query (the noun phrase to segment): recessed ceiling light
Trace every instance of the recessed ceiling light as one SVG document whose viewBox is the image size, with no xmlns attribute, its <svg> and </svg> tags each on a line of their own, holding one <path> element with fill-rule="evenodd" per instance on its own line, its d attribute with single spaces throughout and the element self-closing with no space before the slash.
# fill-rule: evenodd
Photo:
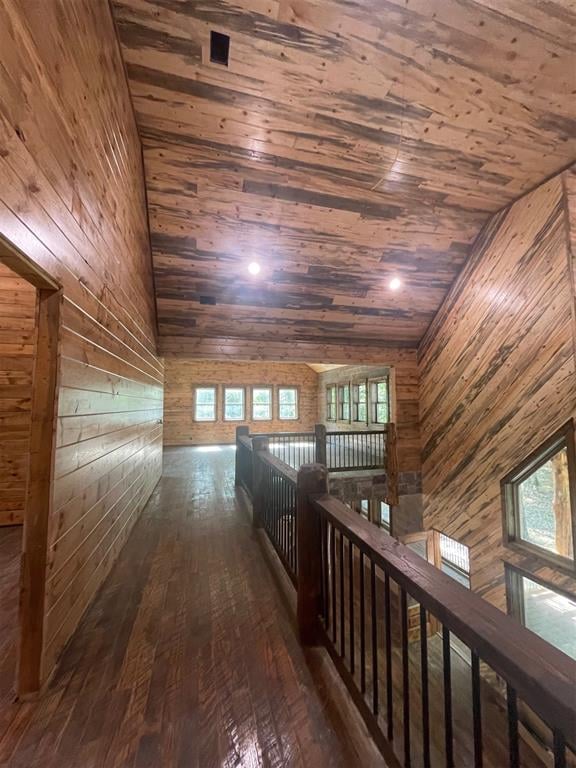
<svg viewBox="0 0 576 768">
<path fill-rule="evenodd" d="M 248 266 L 248 271 L 253 275 L 258 275 L 260 272 L 261 268 L 258 262 L 251 262 Z"/>
<path fill-rule="evenodd" d="M 390 280 L 389 284 L 389 288 L 394 291 L 398 290 L 402 285 L 402 282 L 400 278 L 396 277 L 395 277 Z"/>
</svg>

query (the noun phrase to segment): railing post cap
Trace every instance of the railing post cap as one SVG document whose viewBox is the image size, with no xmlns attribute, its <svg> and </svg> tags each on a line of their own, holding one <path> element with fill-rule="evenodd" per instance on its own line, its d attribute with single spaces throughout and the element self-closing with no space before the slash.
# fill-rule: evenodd
<svg viewBox="0 0 576 768">
<path fill-rule="evenodd" d="M 323 464 L 317 463 L 303 464 L 298 471 L 297 478 L 297 483 L 299 487 L 316 487 L 321 486 L 327 489 L 328 485 L 328 470 Z"/>
<path fill-rule="evenodd" d="M 255 451 L 267 451 L 269 447 L 269 437 L 265 436 L 252 437 L 252 449 Z"/>
</svg>

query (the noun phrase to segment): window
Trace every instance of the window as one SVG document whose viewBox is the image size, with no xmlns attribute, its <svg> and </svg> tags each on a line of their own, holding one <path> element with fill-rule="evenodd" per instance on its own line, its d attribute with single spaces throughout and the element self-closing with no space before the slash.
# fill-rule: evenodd
<svg viewBox="0 0 576 768">
<path fill-rule="evenodd" d="M 332 421 L 336 420 L 336 385 L 330 385 L 326 387 L 326 416 L 327 420 Z"/>
<path fill-rule="evenodd" d="M 216 421 L 216 387 L 196 387 L 194 393 L 194 421 Z"/>
<path fill-rule="evenodd" d="M 387 503 L 380 501 L 380 517 L 379 521 L 380 527 L 390 533 L 391 529 L 391 508 Z"/>
<path fill-rule="evenodd" d="M 387 378 L 377 381 L 371 382 L 371 397 L 372 419 L 372 423 L 384 424 L 389 422 L 389 383 Z"/>
<path fill-rule="evenodd" d="M 440 566 L 443 571 L 468 588 L 470 588 L 469 548 L 465 545 L 450 537 L 440 532 L 439 537 L 439 545 L 441 562 Z"/>
<path fill-rule="evenodd" d="M 338 386 L 338 419 L 345 421 L 350 421 L 350 388 L 349 384 Z"/>
<path fill-rule="evenodd" d="M 572 658 L 576 660 L 576 599 L 559 591 L 548 585 L 509 566 L 507 566 L 507 582 L 509 610 L 523 625 Z"/>
<path fill-rule="evenodd" d="M 261 420 L 263 421 L 272 419 L 272 389 L 269 387 L 252 387 L 252 420 Z"/>
<path fill-rule="evenodd" d="M 298 418 L 298 391 L 296 387 L 280 387 L 278 390 L 278 415 L 280 420 L 294 420 Z"/>
<path fill-rule="evenodd" d="M 240 421 L 244 420 L 244 404 L 245 392 L 243 387 L 224 387 L 224 421 Z"/>
<path fill-rule="evenodd" d="M 368 499 L 363 499 L 360 501 L 359 510 L 360 514 L 367 519 L 370 519 L 370 507 Z"/>
<path fill-rule="evenodd" d="M 574 439 L 573 426 L 569 424 L 557 433 L 538 450 L 526 459 L 521 466 L 502 480 L 502 493 L 504 509 L 504 538 L 507 543 L 526 550 L 558 565 L 574 567 L 574 520 L 575 516 Z"/>
<path fill-rule="evenodd" d="M 356 422 L 367 422 L 367 387 L 366 382 L 363 382 L 353 385 L 353 403 L 352 420 Z"/>
</svg>

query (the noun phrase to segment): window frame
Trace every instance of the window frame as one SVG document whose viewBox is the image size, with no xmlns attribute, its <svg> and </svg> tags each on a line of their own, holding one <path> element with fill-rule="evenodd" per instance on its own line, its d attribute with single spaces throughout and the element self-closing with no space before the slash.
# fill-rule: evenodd
<svg viewBox="0 0 576 768">
<path fill-rule="evenodd" d="M 351 407 L 351 422 L 359 424 L 368 424 L 370 403 L 369 402 L 369 388 L 367 379 L 364 379 L 352 382 Z M 359 418 L 359 406 L 361 403 L 359 396 L 360 387 L 365 387 L 366 395 L 365 403 L 366 409 L 366 416 L 363 420 Z"/>
<path fill-rule="evenodd" d="M 279 421 L 298 421 L 300 418 L 300 412 L 299 408 L 300 402 L 300 388 L 296 385 L 277 385 L 276 391 L 277 409 L 277 417 Z M 280 398 L 280 390 L 294 390 L 296 394 L 295 405 L 296 409 L 296 413 L 295 417 L 282 417 L 280 414 L 281 405 Z"/>
<path fill-rule="evenodd" d="M 531 556 L 538 560 L 541 565 L 553 565 L 557 568 L 572 575 L 576 572 L 576 454 L 574 439 L 574 423 L 570 420 L 533 451 L 501 480 L 501 497 L 503 536 L 503 543 L 505 547 Z M 518 501 L 518 486 L 565 447 L 567 451 L 569 504 L 570 508 L 573 559 L 553 552 L 521 538 L 520 534 L 521 526 Z"/>
<path fill-rule="evenodd" d="M 242 422 L 246 421 L 246 387 L 242 385 L 229 385 L 227 384 L 222 386 L 222 418 L 224 422 Z M 242 407 L 242 414 L 241 418 L 231 418 L 226 415 L 226 390 L 239 390 L 243 392 Z"/>
<path fill-rule="evenodd" d="M 263 422 L 272 421 L 274 416 L 274 387 L 271 385 L 251 385 L 250 394 L 250 420 L 252 421 Z M 268 390 L 270 393 L 270 415 L 266 418 L 255 417 L 254 412 L 254 390 Z"/>
<path fill-rule="evenodd" d="M 566 598 L 573 602 L 576 602 L 576 597 L 568 591 L 521 567 L 505 561 L 505 578 L 506 600 L 507 613 L 518 621 L 526 629 L 532 632 L 539 637 L 538 633 L 526 626 L 525 608 L 522 579 L 527 579 L 562 597 Z M 564 652 L 544 638 L 540 638 L 561 652 Z"/>
<path fill-rule="evenodd" d="M 368 403 L 370 418 L 370 424 L 384 425 L 390 423 L 390 414 L 391 410 L 390 395 L 390 379 L 389 375 L 377 377 L 368 381 L 367 399 L 369 390 L 369 403 Z M 385 382 L 386 386 L 387 394 L 387 412 L 388 419 L 384 422 L 378 421 L 377 417 L 378 405 L 381 401 L 377 400 L 378 384 Z"/>
<path fill-rule="evenodd" d="M 380 499 L 377 503 L 378 516 L 377 523 L 378 527 L 379 527 L 390 535 L 392 535 L 392 520 L 393 506 L 387 502 Z M 382 504 L 388 505 L 390 522 L 389 523 L 383 522 L 382 517 Z"/>
<path fill-rule="evenodd" d="M 337 384 L 336 409 L 336 420 L 343 422 L 350 423 L 351 419 L 351 386 L 350 382 L 345 382 Z M 342 407 L 345 403 L 345 400 L 340 395 L 346 390 L 348 390 L 348 418 L 344 417 Z"/>
<path fill-rule="evenodd" d="M 337 392 L 337 384 L 327 384 L 325 391 L 326 415 L 326 421 L 336 422 L 338 413 Z M 334 411 L 334 415 L 333 418 L 330 414 L 330 406 L 333 405 Z M 328 398 L 329 392 L 333 392 L 334 396 L 333 401 Z"/>
<path fill-rule="evenodd" d="M 193 387 L 193 401 L 192 405 L 193 421 L 196 423 L 214 423 L 218 421 L 219 414 L 218 407 L 218 385 L 214 384 L 200 384 Z M 196 414 L 197 398 L 197 390 L 212 389 L 214 392 L 214 418 L 210 419 L 198 419 Z"/>
</svg>

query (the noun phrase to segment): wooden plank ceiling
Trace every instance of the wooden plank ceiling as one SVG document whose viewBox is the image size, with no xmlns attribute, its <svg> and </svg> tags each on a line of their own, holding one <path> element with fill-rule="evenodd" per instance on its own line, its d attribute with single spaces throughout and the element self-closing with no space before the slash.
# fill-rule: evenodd
<svg viewBox="0 0 576 768">
<path fill-rule="evenodd" d="M 176 346 L 174 337 L 207 337 L 248 340 L 416 346 L 423 335 L 488 216 L 576 158 L 575 54 L 576 12 L 573 0 L 355 0 L 206 0 L 116 0 L 114 7 L 144 149 L 160 334 L 167 348 Z M 231 35 L 229 67 L 208 61 L 211 29 Z M 403 289 L 392 293 L 387 282 L 395 275 L 403 279 Z M 261 263 L 261 274 L 253 278 L 246 269 L 251 260 Z"/>
</svg>

